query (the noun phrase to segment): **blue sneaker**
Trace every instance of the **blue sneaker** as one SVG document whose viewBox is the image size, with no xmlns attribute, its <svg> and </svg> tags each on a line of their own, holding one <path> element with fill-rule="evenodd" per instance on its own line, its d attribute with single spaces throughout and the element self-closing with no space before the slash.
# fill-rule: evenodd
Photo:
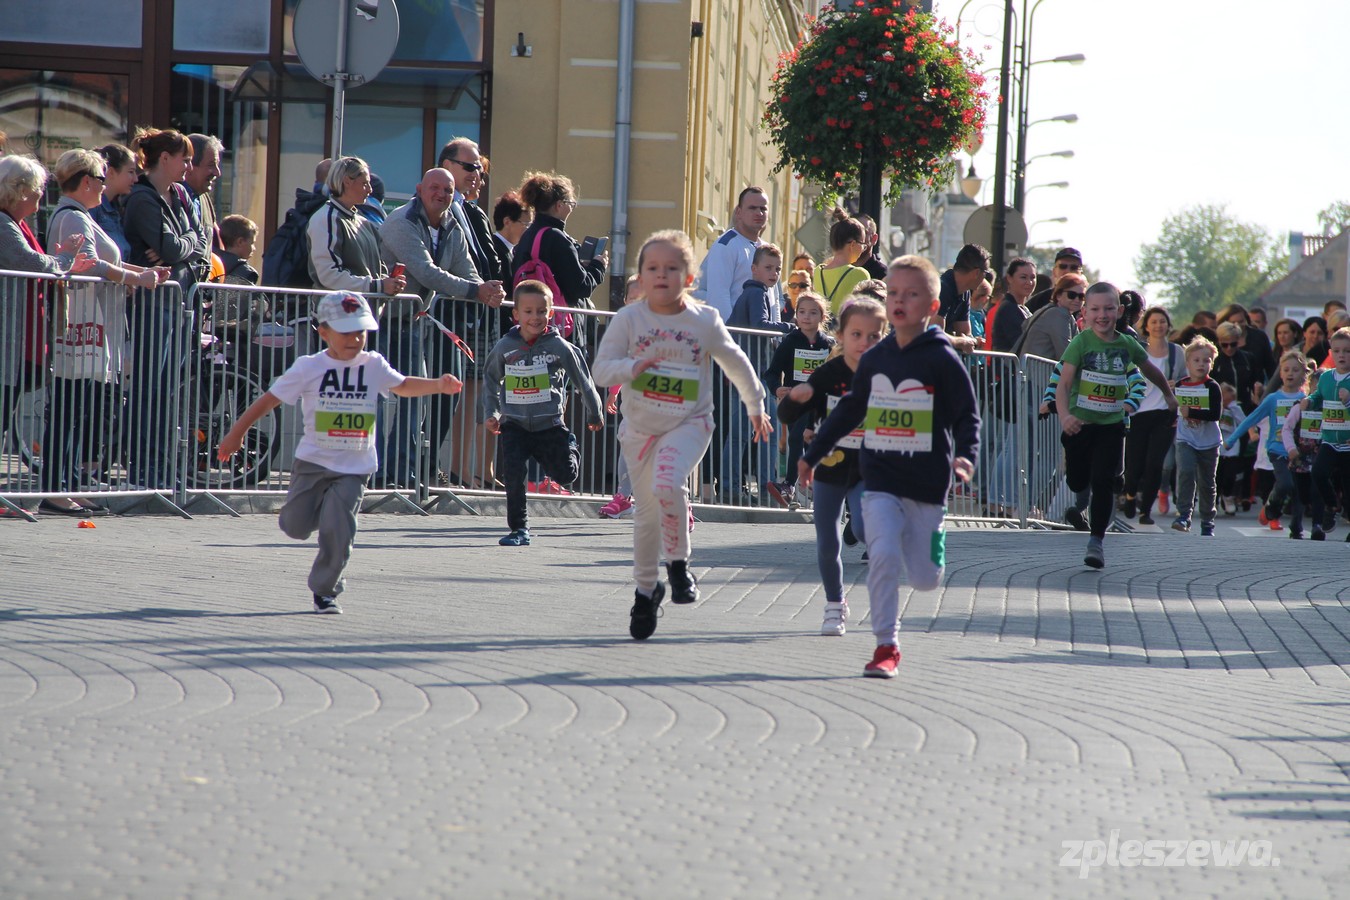
<svg viewBox="0 0 1350 900">
<path fill-rule="evenodd" d="M 531 544 L 531 536 L 529 530 L 523 528 L 513 530 L 506 536 L 499 540 L 499 545 L 504 546 L 525 546 Z"/>
<path fill-rule="evenodd" d="M 1191 531 L 1191 522 L 1189 518 L 1179 517 L 1172 523 L 1171 528 L 1176 531 L 1185 533 Z"/>
</svg>

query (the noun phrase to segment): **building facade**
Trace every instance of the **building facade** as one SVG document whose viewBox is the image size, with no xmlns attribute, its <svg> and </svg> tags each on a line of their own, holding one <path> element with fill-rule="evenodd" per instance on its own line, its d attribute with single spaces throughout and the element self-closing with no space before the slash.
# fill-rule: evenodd
<svg viewBox="0 0 1350 900">
<path fill-rule="evenodd" d="M 150 125 L 218 135 L 227 148 L 216 200 L 221 212 L 249 215 L 269 236 L 292 203 L 295 188 L 312 186 L 314 165 L 331 151 L 332 89 L 310 77 L 299 63 L 291 31 L 298 0 L 67 0 L 58 4 L 0 0 L 0 131 L 8 132 L 10 152 L 31 153 L 50 167 L 65 149 L 128 141 L 136 126 Z M 348 90 L 342 152 L 364 158 L 385 183 L 389 207 L 405 200 L 444 142 L 457 135 L 476 139 L 492 163 L 484 207 L 532 170 L 555 170 L 575 179 L 582 203 L 568 226 L 576 234 L 608 235 L 612 227 L 620 3 L 615 0 L 396 0 L 401 29 L 393 60 L 376 81 Z M 770 173 L 774 158 L 758 125 L 776 60 L 797 39 L 803 16 L 797 0 L 635 0 L 626 270 L 643 236 L 659 228 L 683 228 L 704 248 L 727 226 L 738 192 L 749 183 L 765 186 L 772 204 L 770 238 L 789 247 L 804 203 L 789 172 Z M 335 16 L 338 0 L 302 0 L 332 6 Z"/>
</svg>

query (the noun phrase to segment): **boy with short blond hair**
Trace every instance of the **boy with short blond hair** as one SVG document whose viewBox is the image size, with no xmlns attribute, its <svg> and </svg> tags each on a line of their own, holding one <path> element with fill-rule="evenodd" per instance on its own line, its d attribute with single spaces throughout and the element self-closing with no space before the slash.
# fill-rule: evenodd
<svg viewBox="0 0 1350 900">
<path fill-rule="evenodd" d="M 863 425 L 864 435 L 859 460 L 865 488 L 862 504 L 869 558 L 868 586 L 871 618 L 878 647 L 863 674 L 870 677 L 894 678 L 898 668 L 899 588 L 902 574 L 907 570 L 909 583 L 918 590 L 933 590 L 940 584 L 945 568 L 945 507 L 953 476 L 962 481 L 970 481 L 978 454 L 980 420 L 973 385 L 963 362 L 942 330 L 928 324 L 939 308 L 940 277 L 932 264 L 919 256 L 902 256 L 888 266 L 886 312 L 895 337 L 881 341 L 861 356 L 851 388 L 824 422 L 798 464 L 799 482 L 809 486 L 815 466 L 858 426 Z"/>
<path fill-rule="evenodd" d="M 1216 489 L 1218 461 L 1222 439 L 1219 422 L 1223 409 L 1221 387 L 1209 376 L 1219 349 L 1204 336 L 1197 336 L 1183 349 L 1188 376 L 1178 382 L 1174 390 L 1178 408 L 1175 448 L 1178 485 L 1176 493 L 1177 517 L 1172 526 L 1175 531 L 1188 532 L 1191 527 L 1191 515 L 1195 506 L 1197 483 L 1199 488 L 1201 536 L 1213 536 L 1217 512 Z"/>
</svg>

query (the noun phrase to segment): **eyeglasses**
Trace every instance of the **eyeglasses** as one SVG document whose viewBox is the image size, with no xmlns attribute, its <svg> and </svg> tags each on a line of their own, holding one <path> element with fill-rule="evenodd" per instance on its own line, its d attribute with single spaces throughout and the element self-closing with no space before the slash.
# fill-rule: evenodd
<svg viewBox="0 0 1350 900">
<path fill-rule="evenodd" d="M 1085 292 L 1070 290 L 1066 290 L 1063 294 L 1071 300 L 1077 300 L 1085 298 Z"/>
<path fill-rule="evenodd" d="M 1236 348 L 1239 346 L 1239 342 L 1219 342 L 1219 348 Z"/>
<path fill-rule="evenodd" d="M 450 159 L 445 162 L 451 162 L 470 172 L 482 172 L 484 167 L 478 163 L 465 162 L 454 159 Z"/>
<path fill-rule="evenodd" d="M 560 203 L 569 207 L 570 208 L 575 209 L 578 205 L 579 201 L 572 199 L 567 199 L 560 201 Z"/>
<path fill-rule="evenodd" d="M 798 289 L 806 289 L 809 285 L 803 282 L 789 282 L 788 285 L 789 288 Z"/>
<path fill-rule="evenodd" d="M 106 176 L 97 174 L 88 171 L 83 174 L 100 181 L 98 182 L 106 184 Z"/>
</svg>

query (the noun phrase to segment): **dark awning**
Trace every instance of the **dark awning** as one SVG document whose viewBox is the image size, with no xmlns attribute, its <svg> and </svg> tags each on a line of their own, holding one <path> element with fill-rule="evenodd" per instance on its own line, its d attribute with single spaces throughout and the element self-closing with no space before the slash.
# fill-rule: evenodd
<svg viewBox="0 0 1350 900">
<path fill-rule="evenodd" d="M 476 104 L 481 105 L 483 72 L 475 70 L 387 67 L 374 81 L 357 86 L 347 85 L 346 102 L 350 104 L 454 109 L 465 95 Z M 269 62 L 263 61 L 252 65 L 239 76 L 231 92 L 230 101 L 322 103 L 332 97 L 332 87 L 311 77 L 299 63 L 286 64 L 280 73 Z"/>
</svg>

